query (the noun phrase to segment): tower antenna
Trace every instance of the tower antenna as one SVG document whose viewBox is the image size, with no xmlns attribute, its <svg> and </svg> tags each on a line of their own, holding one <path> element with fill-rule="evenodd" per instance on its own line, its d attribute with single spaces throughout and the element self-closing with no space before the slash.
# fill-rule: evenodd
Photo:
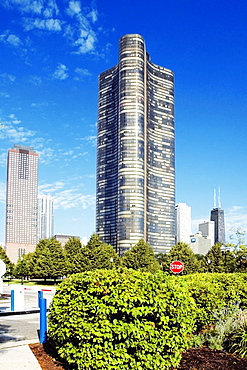
<svg viewBox="0 0 247 370">
<path fill-rule="evenodd" d="M 221 208 L 220 193 L 220 186 L 218 189 L 218 208 Z"/>
<path fill-rule="evenodd" d="M 216 189 L 214 189 L 214 210 L 216 207 Z"/>
</svg>

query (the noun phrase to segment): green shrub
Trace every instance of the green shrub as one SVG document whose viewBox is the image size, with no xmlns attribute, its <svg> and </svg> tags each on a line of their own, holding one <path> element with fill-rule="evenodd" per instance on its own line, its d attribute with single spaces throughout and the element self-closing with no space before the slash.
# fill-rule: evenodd
<svg viewBox="0 0 247 370">
<path fill-rule="evenodd" d="M 96 270 L 79 274 L 73 275 L 60 284 L 51 304 L 48 325 L 48 336 L 55 346 L 60 356 L 73 366 L 73 369 L 83 369 L 91 370 L 106 369 L 165 370 L 178 365 L 181 358 L 181 353 L 189 347 L 190 336 L 194 329 L 195 305 L 186 288 L 178 284 L 178 280 L 159 272 L 155 274 L 124 269 L 119 270 Z"/>
<path fill-rule="evenodd" d="M 192 274 L 181 278 L 187 282 L 189 291 L 191 295 L 195 301 L 197 308 L 196 326 L 198 331 L 207 325 L 210 325 L 214 323 L 215 318 L 214 314 L 216 310 L 224 309 L 225 305 L 225 302 L 223 298 L 224 292 L 222 292 L 221 285 L 215 281 L 213 281 L 212 274 Z"/>
<path fill-rule="evenodd" d="M 198 336 L 201 340 L 201 344 L 207 346 L 211 349 L 216 350 L 221 350 L 226 349 L 226 345 L 228 341 L 228 337 L 232 332 L 236 326 L 236 323 L 238 319 L 239 314 L 241 311 L 238 306 L 230 308 L 231 309 L 226 308 L 215 313 L 215 324 L 208 327 L 203 330 Z"/>
<path fill-rule="evenodd" d="M 181 279 L 185 281 L 188 286 L 189 291 L 196 303 L 197 307 L 197 312 L 196 325 L 198 331 L 209 325 L 213 325 L 216 321 L 215 315 L 219 312 L 225 309 L 230 309 L 235 307 L 246 308 L 247 300 L 247 293 L 246 274 L 222 274 L 218 273 L 210 274 L 206 273 L 204 274 L 197 274 L 182 276 Z"/>
<path fill-rule="evenodd" d="M 245 310 L 240 312 L 237 318 L 237 320 L 235 320 L 235 326 L 233 329 L 226 338 L 226 342 L 225 349 L 231 352 L 240 357 L 247 357 L 247 310 Z"/>
</svg>

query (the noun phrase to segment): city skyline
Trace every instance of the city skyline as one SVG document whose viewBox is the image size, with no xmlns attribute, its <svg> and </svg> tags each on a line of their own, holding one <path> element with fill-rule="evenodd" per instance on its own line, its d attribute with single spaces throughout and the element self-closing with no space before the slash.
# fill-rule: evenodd
<svg viewBox="0 0 247 370">
<path fill-rule="evenodd" d="M 199 223 L 210 220 L 210 211 L 213 206 L 213 189 L 221 185 L 221 201 L 225 214 L 226 238 L 229 242 L 230 227 L 247 229 L 247 198 L 245 182 L 246 178 L 245 164 L 247 159 L 245 144 L 247 139 L 246 126 L 247 113 L 246 106 L 246 63 L 247 55 L 246 44 L 247 32 L 246 27 L 247 5 L 243 2 L 209 0 L 204 3 L 195 1 L 171 0 L 159 3 L 159 11 L 148 2 L 142 1 L 109 4 L 100 2 L 60 1 L 28 1 L 6 0 L 0 4 L 0 37 L 1 49 L 0 72 L 0 141 L 0 242 L 4 242 L 7 152 L 14 144 L 32 146 L 39 155 L 39 190 L 41 194 L 54 196 L 54 234 L 64 233 L 88 238 L 95 230 L 96 134 L 97 110 L 97 81 L 99 73 L 117 64 L 118 39 L 125 34 L 136 33 L 143 35 L 153 62 L 172 70 L 176 76 L 175 83 L 176 171 L 176 203 L 184 202 L 192 208 L 193 232 L 197 231 Z"/>
</svg>

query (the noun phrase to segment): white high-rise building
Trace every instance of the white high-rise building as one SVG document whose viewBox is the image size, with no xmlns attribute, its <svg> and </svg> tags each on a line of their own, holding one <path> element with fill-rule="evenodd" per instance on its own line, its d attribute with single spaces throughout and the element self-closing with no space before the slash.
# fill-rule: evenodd
<svg viewBox="0 0 247 370">
<path fill-rule="evenodd" d="M 213 221 L 204 221 L 203 223 L 199 224 L 199 230 L 202 234 L 202 236 L 207 236 L 207 238 L 211 240 L 211 246 L 215 245 L 214 244 L 215 232 L 215 222 Z"/>
<path fill-rule="evenodd" d="M 32 147 L 28 147 L 19 145 L 14 145 L 14 147 L 8 151 L 7 174 L 6 212 L 6 252 L 11 261 L 15 263 L 21 255 L 33 252 L 36 246 L 37 236 L 37 200 L 38 178 L 38 154 L 34 151 Z"/>
<path fill-rule="evenodd" d="M 37 240 L 51 238 L 54 234 L 53 229 L 54 225 L 53 206 L 53 199 L 51 196 L 47 195 L 38 195 L 38 227 Z"/>
<path fill-rule="evenodd" d="M 176 243 L 181 242 L 183 242 L 189 244 L 190 242 L 190 235 L 192 234 L 191 227 L 191 207 L 184 203 L 179 203 L 175 206 L 175 210 L 176 230 Z"/>
</svg>

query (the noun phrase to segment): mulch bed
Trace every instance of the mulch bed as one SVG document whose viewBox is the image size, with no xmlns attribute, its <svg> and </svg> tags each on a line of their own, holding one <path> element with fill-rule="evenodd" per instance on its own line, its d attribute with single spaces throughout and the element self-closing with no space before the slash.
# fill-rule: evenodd
<svg viewBox="0 0 247 370">
<path fill-rule="evenodd" d="M 176 370 L 247 370 L 247 358 L 243 359 L 238 358 L 230 354 L 220 351 L 211 350 L 205 346 L 201 348 L 192 348 L 185 352 L 183 355 L 180 365 Z M 73 369 L 61 361 L 56 354 L 51 352 L 49 348 L 39 343 L 34 344 L 29 345 L 32 351 L 38 360 L 42 370 L 73 370 Z"/>
</svg>

